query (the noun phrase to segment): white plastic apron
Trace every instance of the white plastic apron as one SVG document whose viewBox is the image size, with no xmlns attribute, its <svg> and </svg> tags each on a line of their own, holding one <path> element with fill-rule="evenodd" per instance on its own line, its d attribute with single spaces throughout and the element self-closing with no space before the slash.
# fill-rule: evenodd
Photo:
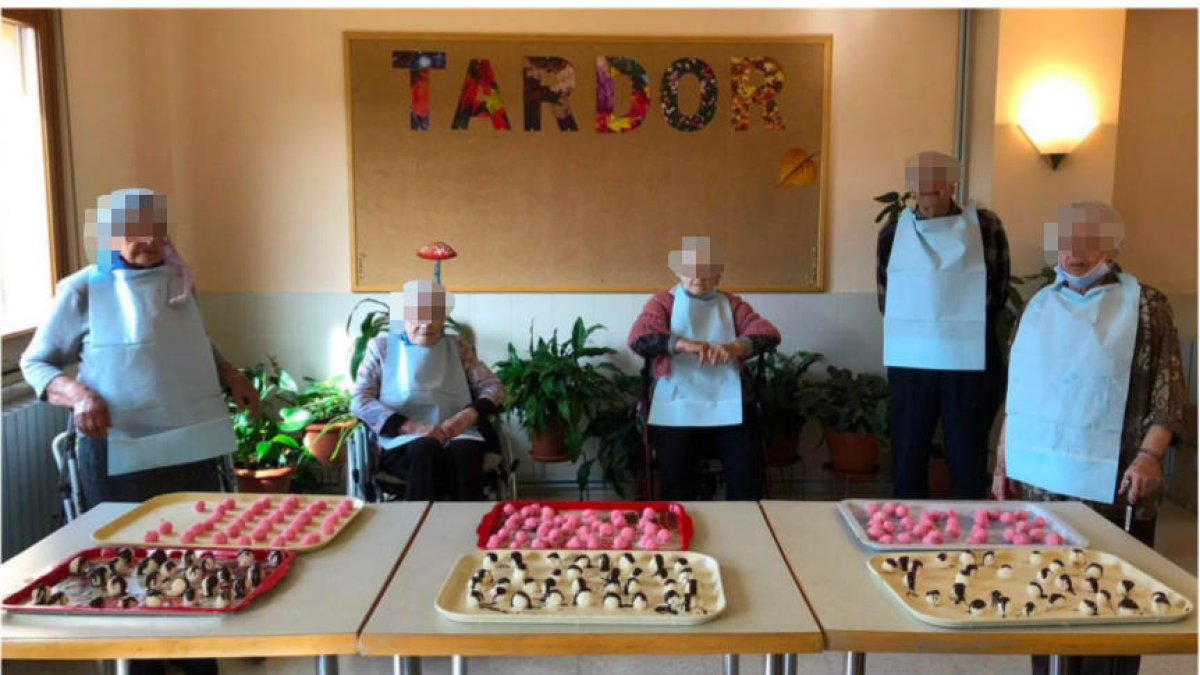
<svg viewBox="0 0 1200 675">
<path fill-rule="evenodd" d="M 739 364 L 736 359 L 722 366 L 700 366 L 698 356 L 691 354 L 674 354 L 671 358 L 671 373 L 655 383 L 648 424 L 675 427 L 709 427 L 735 425 L 742 422 L 742 389 Z M 726 344 L 737 339 L 731 307 L 727 297 L 719 293 L 710 299 L 692 298 L 681 285 L 674 288 L 674 304 L 671 317 L 671 333 L 688 339 L 716 344 Z"/>
<path fill-rule="evenodd" d="M 1120 274 L 1120 283 L 1093 288 L 1084 296 L 1062 285 L 1041 290 L 1026 306 L 1011 353 L 1007 401 L 1007 473 L 1010 478 L 1062 495 L 1106 503 L 1114 502 L 1124 415 L 1138 322 L 1140 285 L 1132 275 Z"/>
<path fill-rule="evenodd" d="M 168 299 L 179 292 L 182 282 L 179 272 L 168 266 L 144 270 L 117 269 L 105 274 L 94 270 L 88 279 L 89 336 L 82 355 L 79 380 L 98 394 L 109 408 L 112 425 L 108 433 L 108 474 L 115 475 L 199 461 L 231 453 L 237 448 L 231 420 L 217 377 L 213 352 L 194 296 L 179 307 L 168 305 Z"/>
<path fill-rule="evenodd" d="M 438 424 L 469 406 L 472 401 L 468 381 L 456 346 L 451 338 L 444 336 L 432 347 L 413 345 L 402 339 L 405 329 L 403 322 L 392 322 L 389 329 L 388 346 L 382 374 L 380 402 L 410 419 L 429 424 Z M 405 434 L 393 437 L 380 437 L 379 442 L 383 448 L 392 449 L 416 439 L 419 435 Z M 452 439 L 484 440 L 476 429 L 470 429 Z"/>
<path fill-rule="evenodd" d="M 898 223 L 889 260 L 884 323 L 884 365 L 890 366 L 942 370 L 983 371 L 986 365 L 986 268 L 976 207 L 972 203 L 959 215 L 917 220 L 913 209 L 905 209 Z"/>
</svg>

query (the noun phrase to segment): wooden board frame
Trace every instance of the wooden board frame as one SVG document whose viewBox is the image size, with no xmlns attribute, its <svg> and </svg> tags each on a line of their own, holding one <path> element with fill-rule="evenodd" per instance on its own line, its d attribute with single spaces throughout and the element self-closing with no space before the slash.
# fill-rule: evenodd
<svg viewBox="0 0 1200 675">
<path fill-rule="evenodd" d="M 764 36 L 662 36 L 507 34 L 416 33 L 398 32 L 344 31 L 343 36 L 343 56 L 348 155 L 350 255 L 352 292 L 384 292 L 398 290 L 398 285 L 360 282 L 360 241 L 355 193 L 354 122 L 351 52 L 352 42 L 359 40 L 435 40 L 449 42 L 560 42 L 697 43 L 822 44 L 823 72 L 819 161 L 819 189 L 816 241 L 814 248 L 815 261 L 812 267 L 809 284 L 724 284 L 723 289 L 736 292 L 781 293 L 825 293 L 827 274 L 827 218 L 829 203 L 829 171 L 833 35 Z M 451 273 L 446 285 L 455 292 L 481 293 L 486 292 L 527 293 L 641 293 L 661 290 L 667 284 L 543 285 L 532 287 L 507 284 L 455 284 Z M 413 242 L 413 251 L 425 242 Z"/>
</svg>

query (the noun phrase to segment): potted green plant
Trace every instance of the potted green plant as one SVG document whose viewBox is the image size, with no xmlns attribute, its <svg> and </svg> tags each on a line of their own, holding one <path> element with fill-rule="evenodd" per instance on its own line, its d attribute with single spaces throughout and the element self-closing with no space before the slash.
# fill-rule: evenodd
<svg viewBox="0 0 1200 675">
<path fill-rule="evenodd" d="M 886 381 L 878 375 L 855 373 L 851 370 L 829 366 L 827 379 L 813 383 L 812 394 L 806 407 L 807 411 L 821 421 L 834 471 L 849 473 L 873 473 L 878 465 L 880 439 L 886 439 L 888 432 L 888 391 Z"/>
<path fill-rule="evenodd" d="M 257 389 L 260 399 L 260 413 L 256 418 L 247 411 L 240 411 L 230 402 L 237 448 L 233 454 L 234 471 L 239 492 L 288 492 L 293 488 L 301 490 L 312 487 L 315 479 L 309 470 L 312 458 L 295 434 L 281 429 L 283 409 L 296 405 L 299 399 L 299 391 L 294 378 L 271 357 L 268 364 L 261 363 L 240 370 Z"/>
<path fill-rule="evenodd" d="M 608 397 L 600 403 L 587 422 L 585 437 L 595 441 L 595 453 L 581 462 L 577 471 L 577 481 L 582 492 L 590 479 L 593 467 L 599 467 L 602 485 L 611 486 L 621 497 L 625 499 L 629 472 L 634 468 L 642 450 L 642 423 L 635 404 L 641 395 L 642 383 L 640 376 L 617 371 L 611 374 L 612 387 Z"/>
<path fill-rule="evenodd" d="M 775 464 L 792 462 L 798 458 L 798 439 L 805 420 L 802 408 L 802 393 L 806 384 L 805 375 L 812 365 L 824 358 L 821 354 L 798 351 L 790 356 L 774 352 L 763 356 L 763 380 L 758 390 L 761 397 L 763 432 L 768 463 Z"/>
<path fill-rule="evenodd" d="M 324 466 L 345 464 L 345 455 L 341 451 L 359 422 L 350 409 L 351 397 L 343 377 L 339 375 L 325 380 L 315 380 L 307 378 L 311 384 L 298 396 L 297 405 L 281 409 L 281 430 L 286 433 L 303 432 L 303 444 L 317 461 Z"/>
<path fill-rule="evenodd" d="M 507 389 L 507 410 L 531 436 L 533 460 L 545 462 L 577 461 L 581 455 L 585 422 L 595 411 L 600 403 L 610 397 L 613 384 L 607 376 L 618 370 L 610 363 L 590 363 L 583 360 L 615 353 L 611 348 L 586 346 L 592 334 L 604 327 L 600 324 L 585 327 L 582 318 L 576 318 L 569 340 L 559 341 L 556 329 L 549 340 L 540 337 L 534 342 L 532 323 L 527 356 L 519 355 L 512 343 L 508 345 L 508 359 L 495 363 L 495 372 Z"/>
</svg>

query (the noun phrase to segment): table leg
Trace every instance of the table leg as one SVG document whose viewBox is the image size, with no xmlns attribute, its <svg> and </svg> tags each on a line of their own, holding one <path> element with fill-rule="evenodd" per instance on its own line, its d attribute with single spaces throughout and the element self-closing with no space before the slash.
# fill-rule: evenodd
<svg viewBox="0 0 1200 675">
<path fill-rule="evenodd" d="M 740 659 L 738 654 L 724 654 L 724 675 L 739 675 L 740 667 Z"/>
<path fill-rule="evenodd" d="M 783 655 L 782 675 L 796 675 L 798 662 L 798 658 L 796 654 L 791 653 Z"/>
<path fill-rule="evenodd" d="M 859 652 L 847 652 L 845 662 L 845 675 L 865 675 L 865 653 Z"/>
<path fill-rule="evenodd" d="M 315 658 L 315 667 L 316 675 L 338 675 L 338 657 L 335 655 L 320 655 Z"/>
<path fill-rule="evenodd" d="M 393 671 L 394 675 L 421 675 L 421 662 L 420 657 L 405 656 L 395 655 L 393 661 L 394 666 Z"/>
<path fill-rule="evenodd" d="M 766 654 L 764 657 L 764 675 L 780 675 L 782 668 L 782 658 L 780 654 Z"/>
<path fill-rule="evenodd" d="M 451 675 L 467 675 L 468 671 L 467 660 L 466 656 L 456 655 L 451 656 Z"/>
<path fill-rule="evenodd" d="M 131 664 L 129 659 L 117 659 L 113 661 L 113 670 L 115 675 L 130 675 L 131 671 Z"/>
<path fill-rule="evenodd" d="M 1066 671 L 1066 658 L 1061 655 L 1050 655 L 1048 658 L 1048 675 L 1065 675 Z"/>
</svg>

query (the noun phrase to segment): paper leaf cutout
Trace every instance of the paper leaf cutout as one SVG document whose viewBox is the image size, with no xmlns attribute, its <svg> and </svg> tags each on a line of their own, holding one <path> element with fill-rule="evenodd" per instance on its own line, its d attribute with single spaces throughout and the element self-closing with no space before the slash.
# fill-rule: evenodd
<svg viewBox="0 0 1200 675">
<path fill-rule="evenodd" d="M 806 186 L 815 183 L 819 176 L 819 166 L 816 162 L 817 153 L 810 155 L 803 149 L 796 148 L 786 152 L 781 162 L 780 176 L 777 186 Z"/>
</svg>

